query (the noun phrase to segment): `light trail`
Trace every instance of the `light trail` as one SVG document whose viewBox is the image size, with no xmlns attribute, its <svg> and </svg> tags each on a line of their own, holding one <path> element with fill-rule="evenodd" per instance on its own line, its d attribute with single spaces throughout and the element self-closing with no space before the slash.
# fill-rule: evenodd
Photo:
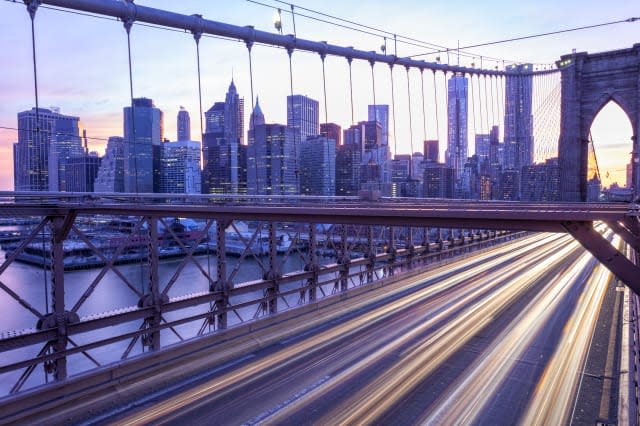
<svg viewBox="0 0 640 426">
<path fill-rule="evenodd" d="M 462 379 L 451 385 L 449 394 L 435 407 L 431 409 L 429 415 L 421 420 L 421 424 L 445 424 L 447 419 L 455 419 L 461 423 L 466 424 L 477 422 L 477 418 L 495 395 L 540 331 L 548 322 L 573 286 L 581 284 L 580 279 L 583 271 L 594 261 L 591 255 L 585 253 L 568 267 L 567 273 L 554 278 L 544 288 L 510 324 L 507 328 L 495 338 L 492 344 L 462 375 Z"/>
<path fill-rule="evenodd" d="M 190 418 L 188 413 L 231 410 L 237 416 L 247 410 L 259 411 L 243 414 L 259 423 L 280 424 L 289 422 L 335 395 L 347 395 L 327 409 L 314 412 L 314 423 L 369 423 L 377 421 L 409 396 L 449 359 L 524 295 L 536 289 L 522 311 L 515 315 L 458 379 L 429 409 L 430 414 L 420 419 L 426 423 L 447 423 L 446 419 L 456 419 L 456 423 L 472 423 L 494 397 L 523 353 L 561 304 L 568 291 L 579 282 L 592 261 L 570 237 L 546 234 L 534 236 L 510 245 L 507 254 L 500 247 L 441 267 L 396 286 L 390 285 L 369 299 L 368 303 L 391 300 L 328 329 L 311 335 L 212 379 L 121 420 L 116 424 L 173 423 Z M 578 332 L 581 348 L 598 316 L 596 305 L 601 304 L 606 285 L 599 282 L 606 273 L 599 267 L 594 270 L 555 354 L 548 366 L 536 392 L 543 399 L 532 401 L 528 412 L 540 412 L 538 406 L 558 405 L 530 421 L 535 423 L 541 419 L 564 419 L 575 394 L 576 382 L 571 380 L 559 384 L 551 379 L 580 367 L 584 362 L 584 355 L 575 354 L 564 338 Z M 347 300 L 345 310 L 365 308 L 366 303 Z M 270 389 L 281 389 L 285 396 L 279 401 Z M 359 385 L 344 393 L 350 382 Z M 570 394 L 567 400 L 557 397 L 564 393 Z M 248 408 L 243 401 L 257 401 Z M 405 295 L 407 288 L 415 288 L 414 292 Z M 379 365 L 386 367 L 372 375 Z M 554 402 L 543 398 L 553 394 Z M 241 395 L 241 400 L 232 399 L 234 394 Z"/>
<path fill-rule="evenodd" d="M 574 398 L 582 373 L 591 341 L 607 286 L 613 277 L 601 264 L 597 264 L 587 283 L 570 320 L 566 325 L 562 338 L 539 383 L 522 420 L 523 424 L 565 424 L 569 421 Z"/>
</svg>

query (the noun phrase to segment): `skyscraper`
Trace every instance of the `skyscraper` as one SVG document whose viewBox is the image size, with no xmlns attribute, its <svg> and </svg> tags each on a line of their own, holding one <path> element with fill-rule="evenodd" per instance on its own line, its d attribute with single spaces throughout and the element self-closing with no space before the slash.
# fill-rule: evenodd
<svg viewBox="0 0 640 426">
<path fill-rule="evenodd" d="M 532 64 L 523 64 L 506 67 L 507 72 L 505 89 L 504 150 L 505 157 L 503 166 L 520 172 L 522 167 L 533 164 L 534 156 L 533 124 L 532 107 L 532 96 L 533 80 L 531 74 Z"/>
<path fill-rule="evenodd" d="M 336 185 L 335 179 L 336 173 L 336 141 L 327 137 L 318 135 L 316 136 L 310 136 L 301 144 L 300 165 L 300 192 L 304 195 L 331 196 L 335 195 Z"/>
<path fill-rule="evenodd" d="M 342 196 L 357 196 L 360 188 L 360 175 L 361 157 L 362 153 L 360 148 L 355 144 L 346 143 L 337 147 L 336 156 L 336 191 L 335 195 Z M 347 130 L 344 131 L 346 135 Z"/>
<path fill-rule="evenodd" d="M 431 161 L 437 163 L 439 160 L 439 140 L 426 140 L 423 142 L 424 150 L 424 161 Z"/>
<path fill-rule="evenodd" d="M 180 106 L 180 109 L 177 116 L 177 141 L 187 141 L 191 140 L 191 136 L 190 117 L 188 111 L 184 107 Z"/>
<path fill-rule="evenodd" d="M 178 141 L 162 143 L 163 149 L 161 175 L 161 185 L 160 192 L 165 193 L 184 193 L 189 194 L 200 193 L 201 189 L 200 154 L 201 152 L 200 143 L 196 141 Z"/>
<path fill-rule="evenodd" d="M 225 106 L 225 102 L 215 102 L 211 108 L 205 112 L 205 118 L 206 124 L 203 136 L 203 148 L 202 193 L 206 194 L 211 193 L 223 193 L 224 191 L 220 183 L 223 174 L 220 169 L 219 165 L 221 157 L 220 153 L 225 144 L 224 137 L 224 126 Z"/>
<path fill-rule="evenodd" d="M 333 123 L 322 123 L 320 126 L 320 134 L 334 140 L 337 146 L 342 145 L 342 130 L 340 125 Z"/>
<path fill-rule="evenodd" d="M 425 167 L 423 181 L 423 196 L 429 198 L 453 198 L 454 190 L 454 172 L 453 168 L 449 167 L 445 164 L 441 163 L 426 162 Z"/>
<path fill-rule="evenodd" d="M 124 192 L 124 138 L 112 136 L 108 138 L 107 146 L 94 183 L 94 192 Z"/>
<path fill-rule="evenodd" d="M 241 147 L 244 142 L 244 99 L 240 98 L 233 79 L 227 91 L 224 102 L 216 102 L 205 114 L 206 127 L 203 137 L 203 158 L 202 193 L 222 193 L 233 194 L 238 193 L 240 187 L 247 187 L 241 178 L 245 165 L 241 163 Z"/>
<path fill-rule="evenodd" d="M 70 155 L 82 153 L 82 148 L 78 125 L 79 117 L 61 115 L 57 109 L 32 108 L 31 110 L 18 113 L 18 141 L 14 146 L 14 187 L 16 191 L 32 191 L 65 190 L 64 164 L 59 161 Z M 50 159 L 52 151 L 54 155 Z"/>
<path fill-rule="evenodd" d="M 292 135 L 295 139 L 296 144 L 303 141 L 309 136 L 314 136 L 320 134 L 319 115 L 319 105 L 318 101 L 303 95 L 289 95 L 287 98 L 287 127 L 292 128 Z"/>
<path fill-rule="evenodd" d="M 448 80 L 448 103 L 447 107 L 448 129 L 448 139 L 446 157 L 446 163 L 450 168 L 454 169 L 454 176 L 456 181 L 459 179 L 468 155 L 468 82 L 467 78 L 457 73 Z"/>
<path fill-rule="evenodd" d="M 66 188 L 67 192 L 95 192 L 95 181 L 102 159 L 94 152 L 89 153 L 82 153 L 81 155 L 69 157 L 65 160 Z"/>
<path fill-rule="evenodd" d="M 244 99 L 239 97 L 236 87 L 232 78 L 225 98 L 224 119 L 224 138 L 225 146 L 220 152 L 223 162 L 227 165 L 223 172 L 224 176 L 220 183 L 225 193 L 238 193 L 239 150 L 239 146 L 243 144 L 244 138 Z"/>
<path fill-rule="evenodd" d="M 132 106 L 123 108 L 124 120 L 124 137 L 125 141 L 124 158 L 125 164 L 124 168 L 125 192 L 138 193 L 160 192 L 160 174 L 163 134 L 163 114 L 161 110 L 155 107 L 152 100 L 147 98 L 134 98 Z"/>
<path fill-rule="evenodd" d="M 279 195 L 296 194 L 298 190 L 298 180 L 295 172 L 296 154 L 293 144 L 291 134 L 292 130 L 287 126 L 279 124 L 265 124 L 264 116 L 257 102 L 251 117 L 254 122 L 250 124 L 249 137 L 249 143 L 247 149 L 247 190 L 248 194 L 265 195 Z"/>
<path fill-rule="evenodd" d="M 368 121 L 376 121 L 380 123 L 381 129 L 381 139 L 380 144 L 385 146 L 389 146 L 389 105 L 384 105 L 379 104 L 375 105 L 368 105 Z"/>
</svg>

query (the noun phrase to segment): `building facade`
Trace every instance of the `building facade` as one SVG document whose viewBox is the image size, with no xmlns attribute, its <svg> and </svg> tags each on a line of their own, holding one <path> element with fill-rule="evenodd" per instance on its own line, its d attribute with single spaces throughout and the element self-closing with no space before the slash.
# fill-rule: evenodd
<svg viewBox="0 0 640 426">
<path fill-rule="evenodd" d="M 94 184 L 94 192 L 120 193 L 124 192 L 124 138 L 112 136 L 108 140 L 104 156 L 99 167 Z"/>
<path fill-rule="evenodd" d="M 448 136 L 446 156 L 446 164 L 454 170 L 454 176 L 457 181 L 460 177 L 466 160 L 468 156 L 468 79 L 461 75 L 456 74 L 448 80 L 447 116 L 448 128 Z"/>
<path fill-rule="evenodd" d="M 195 141 L 178 141 L 174 142 L 166 142 L 162 144 L 163 149 L 161 173 L 161 183 L 160 192 L 165 193 L 192 194 L 198 194 L 201 190 L 201 181 L 200 162 L 201 146 L 199 142 Z"/>
<path fill-rule="evenodd" d="M 155 107 L 152 100 L 147 98 L 134 98 L 132 106 L 124 108 L 124 138 L 125 142 L 124 157 L 125 161 L 124 170 L 125 192 L 130 193 L 151 193 L 160 191 L 160 173 L 162 150 L 162 143 L 164 139 L 163 128 L 163 114 L 161 110 Z"/>
<path fill-rule="evenodd" d="M 504 167 L 519 170 L 523 167 L 533 164 L 534 156 L 533 124 L 532 105 L 533 77 L 529 74 L 532 70 L 532 64 L 521 64 L 508 66 L 506 70 L 505 87 L 504 148 Z"/>
<path fill-rule="evenodd" d="M 336 194 L 336 141 L 327 137 L 318 135 L 319 136 L 309 136 L 302 144 L 300 158 L 300 193 L 303 195 L 332 196 Z"/>
<path fill-rule="evenodd" d="M 33 109 L 18 113 L 18 141 L 14 146 L 14 190 L 19 191 L 65 191 L 65 185 L 64 162 L 59 161 L 71 155 L 79 155 L 83 152 L 79 131 L 79 117 L 61 115 L 57 109 L 31 108 Z"/>
<path fill-rule="evenodd" d="M 187 141 L 191 140 L 191 135 L 190 116 L 188 111 L 184 107 L 180 106 L 180 109 L 177 116 L 177 141 Z"/>
</svg>

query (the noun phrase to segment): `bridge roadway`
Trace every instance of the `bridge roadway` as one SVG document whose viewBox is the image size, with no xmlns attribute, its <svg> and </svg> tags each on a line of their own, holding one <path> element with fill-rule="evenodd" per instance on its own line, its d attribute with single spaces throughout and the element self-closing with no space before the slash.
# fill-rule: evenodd
<svg viewBox="0 0 640 426">
<path fill-rule="evenodd" d="M 495 424 L 568 424 L 571 417 L 582 423 L 616 419 L 618 339 L 621 294 L 607 271 L 567 235 L 539 234 L 516 241 L 506 251 L 504 246 L 445 265 L 421 275 L 382 287 L 361 298 L 346 300 L 339 316 L 327 314 L 328 320 L 310 329 L 304 329 L 212 369 L 189 384 L 178 385 L 94 418 L 90 421 L 126 424 L 154 423 L 169 424 L 315 424 L 354 423 L 403 424 L 422 422 L 437 424 L 464 423 Z M 269 334 L 286 335 L 285 328 L 300 329 L 300 317 L 254 338 L 271 342 Z"/>
</svg>

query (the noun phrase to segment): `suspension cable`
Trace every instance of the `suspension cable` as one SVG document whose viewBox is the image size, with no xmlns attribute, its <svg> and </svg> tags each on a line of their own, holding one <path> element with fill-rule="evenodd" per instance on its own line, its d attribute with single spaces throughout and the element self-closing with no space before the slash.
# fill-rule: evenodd
<svg viewBox="0 0 640 426">
<path fill-rule="evenodd" d="M 474 142 L 474 148 L 476 148 L 475 144 L 475 140 L 476 134 L 478 134 L 476 127 L 475 106 L 475 92 L 473 89 L 473 80 L 474 74 L 470 74 L 470 81 L 469 88 L 471 101 L 472 111 L 472 122 L 473 126 Z M 475 153 L 476 155 L 478 154 L 477 149 Z"/>
<path fill-rule="evenodd" d="M 130 97 L 131 107 L 130 111 L 131 115 L 131 122 L 133 138 L 133 141 L 127 141 L 133 144 L 134 151 L 133 155 L 135 178 L 135 190 L 136 194 L 139 193 L 139 178 L 137 162 L 137 139 L 135 121 L 135 109 L 133 93 L 132 66 L 130 35 L 130 31 L 134 21 L 130 16 L 124 20 L 123 24 L 125 28 L 127 37 L 128 61 L 129 79 Z"/>
<path fill-rule="evenodd" d="M 427 141 L 426 127 L 427 129 L 426 122 L 426 116 L 425 101 L 424 80 L 424 68 L 420 68 L 421 82 L 422 115 L 423 121 L 423 141 Z"/>
<path fill-rule="evenodd" d="M 376 97 L 375 80 L 375 76 L 374 71 L 375 61 L 371 60 L 369 62 L 371 67 L 372 85 L 373 102 L 374 110 L 376 109 Z M 377 112 L 376 114 L 375 113 L 377 119 Z"/>
<path fill-rule="evenodd" d="M 292 66 L 292 60 L 293 48 L 289 47 L 287 50 L 289 61 L 290 90 L 291 100 L 290 104 L 291 108 L 291 116 L 293 127 L 294 162 L 294 171 L 296 179 L 296 193 L 299 193 L 300 189 L 299 182 L 298 155 L 297 142 L 297 138 L 295 126 L 296 123 L 294 105 L 293 79 Z M 302 127 L 300 122 L 299 130 L 302 131 Z"/>
<path fill-rule="evenodd" d="M 491 80 L 494 82 L 495 88 L 495 93 L 496 113 L 496 121 L 495 125 L 499 126 L 501 114 L 500 116 L 500 103 L 498 97 L 498 87 L 497 78 Z M 492 92 L 493 94 L 493 90 L 492 88 Z"/>
<path fill-rule="evenodd" d="M 203 136 L 204 132 L 203 121 L 202 93 L 201 82 L 201 75 L 200 58 L 199 43 L 202 33 L 199 29 L 198 31 L 193 31 L 193 36 L 195 41 L 196 47 L 197 70 L 198 86 L 199 108 L 200 135 L 202 142 L 201 151 L 204 157 L 204 140 Z M 204 158 L 202 159 L 204 162 Z"/>
<path fill-rule="evenodd" d="M 409 71 L 411 69 L 408 66 L 404 68 L 406 68 L 407 76 L 407 84 L 408 104 L 409 126 L 410 137 L 411 155 L 412 157 L 414 153 L 413 134 L 412 124 L 411 103 L 410 79 Z"/>
<path fill-rule="evenodd" d="M 438 103 L 437 92 L 436 71 L 432 70 L 433 79 L 434 87 L 434 103 L 435 107 L 436 125 L 436 139 L 438 143 L 438 146 L 439 146 L 440 141 L 439 122 Z M 436 160 L 439 161 L 439 158 Z M 439 151 L 439 147 L 438 147 L 438 151 Z"/>
<path fill-rule="evenodd" d="M 253 81 L 252 62 L 252 52 L 253 40 L 246 40 L 245 42 L 248 52 L 250 85 L 251 101 L 250 126 L 250 131 L 253 136 L 253 140 L 252 147 L 254 151 L 254 166 L 255 176 L 256 194 L 259 194 L 259 182 L 258 169 L 257 146 L 255 142 L 255 117 L 254 112 L 255 108 L 254 85 Z"/>
<path fill-rule="evenodd" d="M 491 112 L 491 121 L 492 119 L 491 125 L 494 126 L 496 121 L 495 118 L 494 104 L 493 87 L 492 79 L 490 78 L 489 82 L 490 90 L 491 88 L 490 92 Z"/>
<path fill-rule="evenodd" d="M 352 69 L 352 58 L 348 57 L 350 58 L 347 58 L 349 69 L 349 80 L 350 90 L 351 112 L 351 122 L 352 126 L 355 125 L 354 116 L 354 109 L 353 94 L 353 90 Z"/>
<path fill-rule="evenodd" d="M 36 134 L 37 136 L 40 130 L 39 109 L 39 96 L 38 91 L 37 68 L 36 52 L 35 35 L 35 18 L 37 9 L 39 5 L 38 1 L 30 0 L 27 4 L 27 8 L 30 16 L 31 26 L 32 50 L 33 73 L 34 81 L 35 104 L 36 106 Z"/>
<path fill-rule="evenodd" d="M 323 90 L 324 98 L 325 119 L 325 123 L 328 123 L 328 115 L 327 100 L 326 79 L 325 66 L 325 62 L 326 54 L 320 54 L 322 65 Z"/>
<path fill-rule="evenodd" d="M 487 82 L 487 78 L 488 77 L 484 76 L 484 93 L 485 111 L 485 115 L 487 127 L 487 131 L 489 132 L 491 127 L 489 123 L 489 108 L 487 103 L 488 101 L 488 97 Z"/>
<path fill-rule="evenodd" d="M 394 158 L 396 154 L 397 156 L 397 149 L 396 124 L 395 101 L 394 89 L 393 68 L 393 64 L 389 64 L 390 70 L 391 89 L 392 101 L 392 105 L 393 123 L 394 135 L 393 133 L 394 147 Z"/>
</svg>

